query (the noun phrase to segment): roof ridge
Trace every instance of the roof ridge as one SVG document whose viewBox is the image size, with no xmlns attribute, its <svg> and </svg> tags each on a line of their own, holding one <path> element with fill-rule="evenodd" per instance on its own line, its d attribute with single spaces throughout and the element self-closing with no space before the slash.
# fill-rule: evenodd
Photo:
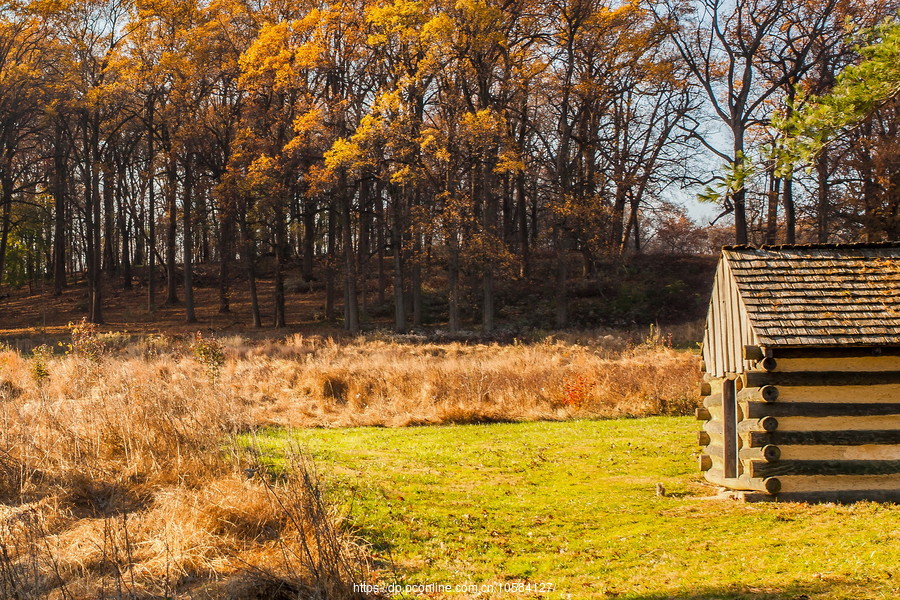
<svg viewBox="0 0 900 600">
<path fill-rule="evenodd" d="M 739 244 L 722 246 L 722 249 L 731 251 L 736 250 L 786 250 L 841 249 L 882 248 L 900 248 L 900 240 L 892 240 L 894 241 L 872 242 L 838 243 L 789 244 L 767 244 L 756 246 L 749 244 Z"/>
</svg>

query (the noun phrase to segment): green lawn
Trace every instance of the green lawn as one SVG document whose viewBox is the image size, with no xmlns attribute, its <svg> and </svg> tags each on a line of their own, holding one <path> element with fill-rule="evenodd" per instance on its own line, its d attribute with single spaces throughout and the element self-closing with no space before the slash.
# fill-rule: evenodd
<svg viewBox="0 0 900 600">
<path fill-rule="evenodd" d="M 294 443 L 309 449 L 333 497 L 348 507 L 359 534 L 372 544 L 383 583 L 503 586 L 551 584 L 555 591 L 486 594 L 478 597 L 682 599 L 894 599 L 900 596 L 900 507 L 864 503 L 851 506 L 783 504 L 748 504 L 703 498 L 715 492 L 702 484 L 696 469 L 695 420 L 687 418 L 647 418 L 622 420 L 452 426 L 395 429 L 371 428 L 264 432 L 251 442 L 273 460 Z M 663 483 L 667 496 L 656 496 L 656 483 Z M 459 598 L 473 595 L 453 593 L 445 596 Z"/>
</svg>

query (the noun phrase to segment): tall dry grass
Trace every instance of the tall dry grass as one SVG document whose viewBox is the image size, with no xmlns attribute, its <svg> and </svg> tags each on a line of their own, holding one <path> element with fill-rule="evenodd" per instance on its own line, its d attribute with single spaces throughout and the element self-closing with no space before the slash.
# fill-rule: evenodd
<svg viewBox="0 0 900 600">
<path fill-rule="evenodd" d="M 525 344 L 430 343 L 426 340 L 385 336 L 343 341 L 296 335 L 277 342 L 249 342 L 240 337 L 178 339 L 151 337 L 124 345 L 91 331 L 77 332 L 65 356 L 38 346 L 29 357 L 12 350 L 0 351 L 0 599 L 249 598 L 355 597 L 351 584 L 368 578 L 365 550 L 323 495 L 310 464 L 299 455 L 285 476 L 274 476 L 230 441 L 234 435 L 269 425 L 297 426 L 404 425 L 682 413 L 694 408 L 699 359 L 688 352 L 672 350 L 658 333 L 638 343 L 612 335 L 580 335 Z"/>
<path fill-rule="evenodd" d="M 41 599 L 229 598 L 234 599 L 355 598 L 352 585 L 367 578 L 365 551 L 342 524 L 338 508 L 328 504 L 310 467 L 301 457 L 284 474 L 274 477 L 248 455 L 236 453 L 228 440 L 236 433 L 251 428 L 249 403 L 209 377 L 208 369 L 194 360 L 167 355 L 152 359 L 73 355 L 59 358 L 40 353 L 30 360 L 8 350 L 0 355 L 0 598 L 22 600 Z"/>
<path fill-rule="evenodd" d="M 289 426 L 409 425 L 669 414 L 686 414 L 696 407 L 700 360 L 690 352 L 673 350 L 659 334 L 636 344 L 614 336 L 581 337 L 575 342 L 551 337 L 535 344 L 407 343 L 403 338 L 358 340 L 346 344 L 327 339 L 294 336 L 278 344 L 245 345 L 238 339 L 224 340 L 228 358 L 220 374 L 222 385 L 248 402 L 253 422 Z"/>
</svg>

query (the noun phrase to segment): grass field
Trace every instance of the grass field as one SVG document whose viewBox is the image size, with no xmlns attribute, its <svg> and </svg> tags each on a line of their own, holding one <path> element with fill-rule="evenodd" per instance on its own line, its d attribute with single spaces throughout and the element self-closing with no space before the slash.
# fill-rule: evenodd
<svg viewBox="0 0 900 600">
<path fill-rule="evenodd" d="M 683 417 L 653 418 L 429 427 L 396 429 L 376 428 L 277 430 L 242 439 L 277 468 L 287 448 L 308 448 L 333 496 L 348 512 L 358 534 L 372 544 L 379 584 L 478 586 L 479 593 L 447 593 L 444 597 L 624 598 L 650 600 L 775 599 L 798 600 L 892 599 L 900 597 L 900 507 L 865 503 L 853 505 L 749 504 L 706 498 L 715 491 L 702 484 L 696 468 L 695 420 Z M 666 496 L 655 495 L 658 482 L 666 489 Z M 532 584 L 532 591 L 506 593 Z"/>
<path fill-rule="evenodd" d="M 380 335 L 339 340 L 298 334 L 275 340 L 159 335 L 137 338 L 115 332 L 101 332 L 84 323 L 73 326 L 62 345 L 0 346 L 0 600 L 112 600 L 162 598 L 201 600 L 295 600 L 302 597 L 356 600 L 363 597 L 345 584 L 368 577 L 369 556 L 351 536 L 339 506 L 323 501 L 315 481 L 299 468 L 275 480 L 254 476 L 253 456 L 235 454 L 234 436 L 273 427 L 404 425 L 526 421 L 651 414 L 684 414 L 696 404 L 697 355 L 673 349 L 659 333 L 641 341 L 600 332 L 499 343 L 442 342 Z"/>
</svg>

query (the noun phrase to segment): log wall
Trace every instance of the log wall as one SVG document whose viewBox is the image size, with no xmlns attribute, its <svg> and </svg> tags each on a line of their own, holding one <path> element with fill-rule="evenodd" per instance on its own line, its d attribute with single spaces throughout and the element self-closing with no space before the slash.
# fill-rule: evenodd
<svg viewBox="0 0 900 600">
<path fill-rule="evenodd" d="M 864 500 L 900 502 L 900 352 L 897 348 L 879 349 L 793 349 L 780 352 L 776 349 L 744 352 L 759 359 L 745 364 L 752 368 L 744 373 L 730 375 L 736 380 L 737 396 L 738 463 L 736 477 L 725 477 L 728 470 L 724 460 L 722 378 L 707 375 L 708 385 L 701 390 L 707 394 L 697 418 L 704 421 L 698 440 L 703 448 L 700 465 L 708 481 L 732 489 L 745 491 L 747 500 L 849 501 Z"/>
</svg>

